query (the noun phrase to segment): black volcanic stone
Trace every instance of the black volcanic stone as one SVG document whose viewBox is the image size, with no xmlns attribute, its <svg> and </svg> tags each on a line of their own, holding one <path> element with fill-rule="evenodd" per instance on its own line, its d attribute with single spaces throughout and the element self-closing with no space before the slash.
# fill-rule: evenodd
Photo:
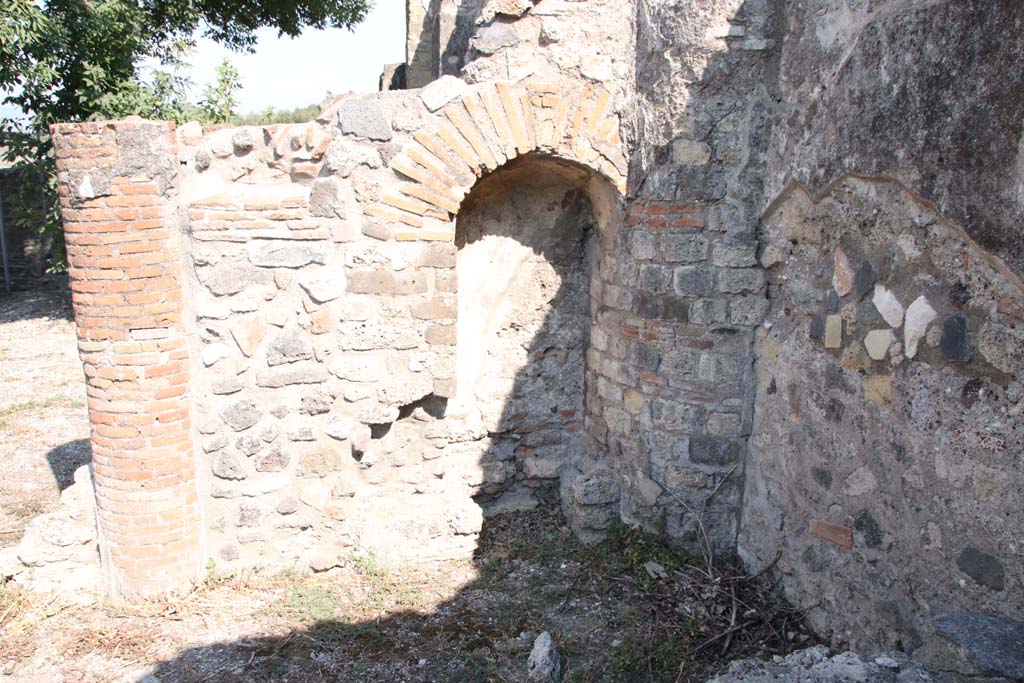
<svg viewBox="0 0 1024 683">
<path fill-rule="evenodd" d="M 942 336 L 940 342 L 940 347 L 946 359 L 950 361 L 963 362 L 970 361 L 973 357 L 973 346 L 966 319 L 960 313 L 947 318 L 944 323 Z"/>
<path fill-rule="evenodd" d="M 1005 617 L 966 612 L 943 614 L 935 619 L 937 630 L 942 637 L 959 646 L 971 662 L 985 675 L 994 675 L 1016 680 L 1024 679 L 1024 623 Z"/>
<path fill-rule="evenodd" d="M 858 301 L 864 297 L 868 292 L 873 290 L 877 279 L 877 273 L 873 265 L 870 261 L 864 261 L 856 273 L 854 280 L 854 289 L 856 297 Z"/>
</svg>

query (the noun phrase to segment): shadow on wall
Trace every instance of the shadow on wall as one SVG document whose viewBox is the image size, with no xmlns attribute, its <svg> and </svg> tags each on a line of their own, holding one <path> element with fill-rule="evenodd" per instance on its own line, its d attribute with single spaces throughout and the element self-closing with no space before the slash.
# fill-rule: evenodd
<svg viewBox="0 0 1024 683">
<path fill-rule="evenodd" d="M 598 449 L 585 430 L 585 393 L 591 389 L 586 359 L 597 302 L 591 300 L 591 282 L 603 251 L 616 242 L 623 217 L 620 196 L 607 181 L 588 170 L 566 162 L 530 155 L 517 160 L 483 178 L 462 203 L 457 224 L 459 307 L 457 330 L 457 396 L 449 401 L 431 397 L 417 404 L 430 412 L 446 411 L 447 416 L 479 415 L 488 432 L 479 455 L 482 477 L 477 499 L 486 516 L 480 546 L 494 527 L 531 524 L 515 515 L 495 519 L 494 515 L 545 508 L 554 513 L 559 497 L 558 483 L 563 474 L 587 469 Z M 288 674 L 300 676 L 293 680 L 340 680 L 332 676 L 374 671 L 372 680 L 492 681 L 472 665 L 472 651 L 518 635 L 521 630 L 550 628 L 538 610 L 555 611 L 556 599 L 535 594 L 529 610 L 519 588 L 486 596 L 506 603 L 501 608 L 509 620 L 496 619 L 493 604 L 482 604 L 479 595 L 489 589 L 473 579 L 453 598 L 429 613 L 399 612 L 373 622 L 317 621 L 306 631 L 270 638 L 256 638 L 189 649 L 152 670 L 162 682 L 202 680 L 237 681 L 289 680 Z M 408 649 L 418 636 L 439 639 L 435 632 L 452 612 L 460 614 L 455 632 L 438 637 L 451 649 L 443 654 L 461 665 L 434 678 L 397 678 L 384 672 L 393 662 L 437 655 Z M 545 541 L 564 563 L 569 547 L 577 547 L 563 528 L 557 541 Z M 588 516 L 591 527 L 609 522 L 612 499 Z M 531 543 L 541 544 L 550 527 L 525 532 Z M 473 574 L 480 575 L 486 565 L 477 546 Z M 375 559 L 354 560 L 356 568 Z M 563 589 L 568 588 L 567 574 L 562 570 Z M 322 659 L 309 663 L 319 648 Z M 525 653 L 516 660 L 525 665 Z"/>
<path fill-rule="evenodd" d="M 458 75 L 465 64 L 470 41 L 476 30 L 476 22 L 482 12 L 484 0 L 405 0 L 407 9 L 407 36 L 416 36 L 408 38 L 406 80 L 407 88 L 421 87 L 444 74 Z"/>
</svg>

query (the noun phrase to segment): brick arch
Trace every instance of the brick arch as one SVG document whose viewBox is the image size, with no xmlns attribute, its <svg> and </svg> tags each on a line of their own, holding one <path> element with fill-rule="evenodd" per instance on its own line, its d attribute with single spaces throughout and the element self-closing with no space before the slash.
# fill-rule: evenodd
<svg viewBox="0 0 1024 683">
<path fill-rule="evenodd" d="M 366 214 L 424 231 L 399 233 L 399 239 L 438 239 L 449 234 L 462 201 L 478 179 L 520 156 L 534 153 L 574 162 L 607 178 L 621 195 L 625 195 L 627 162 L 622 147 L 619 116 L 609 90 L 588 84 L 531 79 L 519 85 L 502 82 L 476 86 L 439 108 L 425 125 L 413 133 L 413 141 L 387 165 L 402 181 L 396 189 L 365 209 Z"/>
</svg>

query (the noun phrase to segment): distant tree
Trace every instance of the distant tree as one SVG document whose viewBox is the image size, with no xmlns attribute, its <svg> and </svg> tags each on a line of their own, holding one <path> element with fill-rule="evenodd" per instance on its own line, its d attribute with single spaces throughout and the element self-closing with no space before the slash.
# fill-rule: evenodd
<svg viewBox="0 0 1024 683">
<path fill-rule="evenodd" d="M 4 159 L 39 177 L 41 184 L 33 188 L 32 212 L 15 211 L 24 220 L 38 220 L 41 204 L 45 218 L 41 230 L 55 239 L 54 267 L 64 266 L 52 147 L 47 127 L 52 122 L 124 117 L 128 115 L 179 120 L 196 110 L 186 102 L 187 83 L 175 73 L 199 33 L 237 51 L 252 51 L 258 28 L 277 28 L 281 34 L 294 37 L 307 28 L 352 27 L 364 19 L 372 0 L 44 0 L 0 0 L 0 101 L 24 111 L 24 120 L 0 120 Z M 203 100 L 211 105 L 206 111 L 219 117 L 234 107 L 231 66 L 222 64 L 217 83 Z M 165 68 L 145 70 L 142 65 L 155 60 Z"/>
<path fill-rule="evenodd" d="M 237 105 L 236 95 L 241 86 L 239 71 L 231 64 L 230 59 L 224 58 L 216 69 L 216 80 L 205 88 L 203 97 L 199 103 L 199 110 L 204 120 L 213 123 L 226 123 L 235 118 L 235 109 Z"/>
</svg>

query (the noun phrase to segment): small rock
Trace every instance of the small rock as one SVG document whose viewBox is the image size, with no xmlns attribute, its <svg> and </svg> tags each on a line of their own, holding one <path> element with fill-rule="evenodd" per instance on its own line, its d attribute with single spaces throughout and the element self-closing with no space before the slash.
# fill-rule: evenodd
<svg viewBox="0 0 1024 683">
<path fill-rule="evenodd" d="M 389 141 L 392 137 L 392 129 L 382 109 L 372 98 L 362 99 L 353 98 L 344 101 L 338 107 L 336 117 L 343 134 L 366 138 L 378 141 Z"/>
<path fill-rule="evenodd" d="M 232 135 L 232 144 L 235 152 L 239 154 L 243 154 L 247 153 L 253 149 L 255 145 L 255 139 L 251 130 L 243 128 Z"/>
<path fill-rule="evenodd" d="M 262 440 L 251 434 L 244 434 L 236 442 L 236 446 L 245 456 L 252 456 L 261 450 L 263 446 Z"/>
<path fill-rule="evenodd" d="M 843 326 L 842 317 L 839 315 L 828 315 L 825 319 L 824 342 L 825 348 L 840 348 L 842 343 L 842 338 L 843 334 L 842 330 Z"/>
<path fill-rule="evenodd" d="M 353 425 L 352 420 L 341 419 L 330 422 L 325 429 L 325 434 L 334 439 L 339 440 L 346 440 L 351 436 Z"/>
<path fill-rule="evenodd" d="M 869 261 L 864 261 L 854 277 L 854 292 L 858 302 L 870 291 L 874 288 L 877 278 L 877 274 L 873 264 Z"/>
<path fill-rule="evenodd" d="M 886 356 L 890 347 L 895 339 L 893 332 L 889 329 L 881 329 L 868 332 L 865 339 L 865 347 L 870 357 L 874 360 L 883 360 Z"/>
<path fill-rule="evenodd" d="M 480 53 L 490 55 L 503 48 L 513 46 L 519 42 L 519 38 L 514 29 L 506 23 L 496 23 L 478 31 L 472 42 L 472 46 Z"/>
<path fill-rule="evenodd" d="M 892 292 L 881 285 L 876 285 L 872 301 L 878 311 L 886 322 L 893 328 L 898 328 L 903 324 L 904 312 L 904 308 Z"/>
<path fill-rule="evenodd" d="M 236 525 L 240 527 L 246 527 L 250 528 L 258 526 L 261 522 L 265 513 L 262 507 L 257 503 L 250 501 L 244 501 L 239 505 L 238 514 Z"/>
<path fill-rule="evenodd" d="M 288 515 L 295 513 L 298 509 L 298 500 L 292 496 L 286 496 L 285 498 L 281 499 L 276 507 L 277 514 Z"/>
<path fill-rule="evenodd" d="M 307 335 L 297 328 L 293 328 L 282 332 L 271 341 L 267 348 L 267 365 L 271 367 L 292 363 L 303 360 L 310 360 L 313 356 L 313 346 Z"/>
<path fill-rule="evenodd" d="M 214 475 L 222 479 L 235 480 L 241 480 L 247 477 L 243 463 L 233 453 L 221 451 L 213 458 L 212 468 Z"/>
<path fill-rule="evenodd" d="M 245 388 L 244 380 L 237 376 L 215 378 L 211 383 L 211 392 L 215 395 L 228 395 L 236 393 Z"/>
<path fill-rule="evenodd" d="M 832 281 L 833 286 L 835 290 L 840 297 L 844 297 L 852 290 L 855 274 L 851 266 L 847 257 L 841 248 L 836 248 L 834 255 L 834 271 Z"/>
<path fill-rule="evenodd" d="M 254 425 L 260 420 L 262 413 L 256 409 L 252 402 L 243 400 L 231 404 L 223 409 L 220 414 L 223 421 L 235 431 L 242 431 Z"/>
<path fill-rule="evenodd" d="M 973 358 L 974 350 L 966 319 L 960 314 L 947 317 L 944 322 L 942 334 L 939 345 L 946 359 L 955 362 L 968 362 Z"/>
<path fill-rule="evenodd" d="M 940 615 L 935 621 L 938 632 L 941 636 L 962 648 L 967 658 L 982 674 L 1000 676 L 1015 680 L 1024 679 L 1024 623 L 1010 618 L 975 613 L 961 612 Z"/>
<path fill-rule="evenodd" d="M 221 547 L 219 554 L 222 559 L 226 561 L 231 561 L 236 560 L 241 556 L 237 546 L 229 543 Z"/>
<path fill-rule="evenodd" d="M 545 631 L 538 636 L 529 655 L 527 668 L 528 674 L 527 680 L 531 683 L 559 683 L 561 670 L 560 665 L 559 654 L 550 633 Z"/>
<path fill-rule="evenodd" d="M 420 97 L 424 104 L 431 113 L 440 109 L 453 100 L 463 95 L 468 87 L 464 81 L 451 75 L 445 75 L 425 86 L 420 93 Z"/>
<path fill-rule="evenodd" d="M 378 152 L 374 149 L 339 137 L 331 143 L 326 152 L 326 166 L 332 172 L 343 178 L 349 177 L 358 167 L 363 166 L 372 169 L 382 168 L 383 162 Z"/>
<path fill-rule="evenodd" d="M 250 262 L 257 266 L 272 268 L 282 267 L 289 268 L 297 268 L 311 264 L 325 264 L 333 250 L 333 246 L 330 242 L 316 241 L 299 241 L 264 239 L 255 239 L 249 241 L 246 246 Z"/>
<path fill-rule="evenodd" d="M 996 591 L 1002 591 L 1005 587 L 1005 571 L 1003 565 L 996 557 L 972 547 L 967 547 L 960 554 L 957 560 L 957 567 L 979 584 Z"/>
<path fill-rule="evenodd" d="M 256 461 L 256 470 L 259 472 L 279 472 L 284 470 L 290 461 L 290 456 L 279 444 L 271 448 L 264 454 L 258 457 Z"/>
<path fill-rule="evenodd" d="M 225 344 L 216 343 L 208 345 L 204 348 L 201 354 L 201 358 L 204 366 L 208 367 L 212 366 L 224 358 L 228 357 L 231 353 L 231 349 Z"/>
<path fill-rule="evenodd" d="M 326 303 L 339 297 L 345 290 L 345 281 L 344 272 L 340 269 L 321 269 L 305 275 L 299 280 L 300 287 L 317 303 Z"/>
<path fill-rule="evenodd" d="M 899 669 L 900 667 L 899 663 L 894 659 L 885 655 L 881 655 L 883 656 L 876 657 L 874 661 L 878 666 L 889 669 Z"/>
<path fill-rule="evenodd" d="M 928 326 L 937 315 L 936 311 L 931 307 L 926 298 L 922 295 L 912 303 L 907 310 L 904 325 L 904 332 L 905 356 L 912 359 L 916 355 L 919 342 L 925 336 Z"/>
<path fill-rule="evenodd" d="M 279 388 L 292 385 L 305 384 L 318 384 L 327 381 L 329 374 L 321 364 L 311 361 L 293 363 L 285 366 L 280 366 L 268 371 L 258 373 L 256 377 L 257 386 L 267 388 Z"/>
<path fill-rule="evenodd" d="M 883 407 L 891 403 L 893 395 L 892 390 L 892 381 L 891 376 L 885 375 L 867 375 L 862 378 L 865 399 L 871 401 L 880 407 Z"/>
<path fill-rule="evenodd" d="M 266 333 L 266 328 L 261 314 L 251 314 L 239 318 L 231 327 L 231 334 L 239 348 L 246 357 L 251 357 Z"/>
<path fill-rule="evenodd" d="M 342 566 L 336 554 L 322 553 L 324 554 L 318 554 L 311 559 L 309 565 L 311 570 L 318 573 L 327 571 L 336 567 Z"/>
<path fill-rule="evenodd" d="M 344 198 L 341 194 L 336 180 L 332 178 L 320 178 L 313 185 L 309 201 L 309 211 L 312 216 L 331 218 L 345 218 Z"/>
</svg>

